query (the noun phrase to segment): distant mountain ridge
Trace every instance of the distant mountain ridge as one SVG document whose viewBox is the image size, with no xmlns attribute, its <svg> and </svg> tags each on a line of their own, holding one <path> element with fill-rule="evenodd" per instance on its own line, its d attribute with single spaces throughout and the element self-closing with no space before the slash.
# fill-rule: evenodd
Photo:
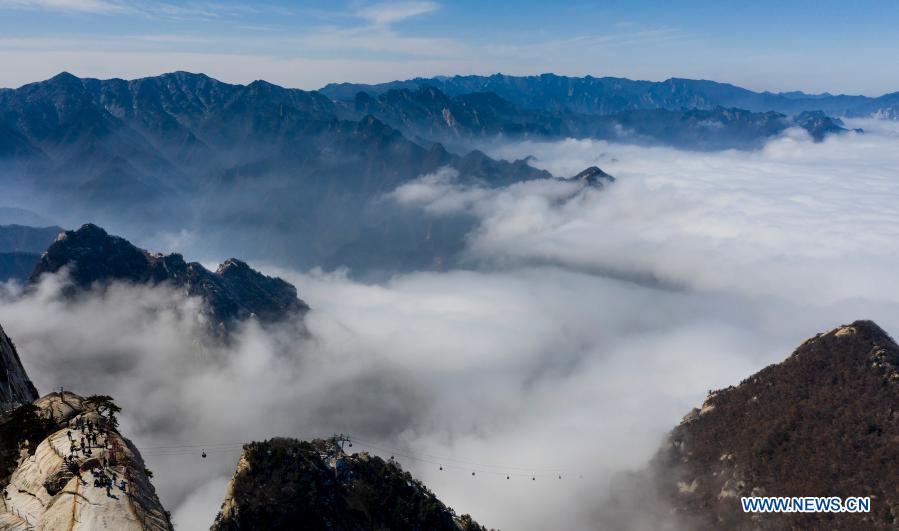
<svg viewBox="0 0 899 531">
<path fill-rule="evenodd" d="M 64 230 L 60 227 L 56 226 L 42 227 L 33 227 L 21 225 L 0 225 L 0 253 L 9 252 L 42 253 L 55 239 L 58 234 Z"/>
<path fill-rule="evenodd" d="M 352 101 L 360 91 L 377 96 L 396 89 L 416 90 L 424 86 L 432 86 L 451 96 L 480 92 L 491 92 L 519 107 L 526 109 L 548 111 L 564 111 L 594 115 L 607 115 L 625 111 L 663 109 L 676 111 L 693 109 L 736 108 L 759 112 L 773 111 L 793 115 L 805 111 L 819 110 L 835 116 L 858 117 L 874 116 L 893 119 L 899 118 L 899 91 L 875 97 L 821 94 L 756 92 L 730 84 L 706 80 L 674 78 L 656 82 L 612 77 L 570 77 L 548 73 L 530 76 L 512 76 L 497 73 L 489 76 L 463 75 L 420 78 L 376 84 L 331 83 L 318 90 L 334 100 Z"/>
<path fill-rule="evenodd" d="M 553 140 L 570 137 L 599 139 L 625 143 L 660 144 L 695 150 L 740 149 L 754 149 L 762 146 L 768 139 L 781 134 L 789 127 L 799 127 L 806 130 L 815 141 L 822 141 L 827 135 L 848 132 L 840 119 L 830 117 L 820 111 L 804 111 L 793 117 L 773 111 L 757 112 L 719 106 L 676 110 L 664 108 L 626 110 L 600 115 L 578 113 L 570 110 L 522 108 L 490 92 L 479 92 L 450 96 L 433 86 L 424 85 L 416 89 L 391 89 L 377 96 L 359 91 L 352 102 L 334 101 L 349 120 L 371 115 L 403 132 L 409 137 L 455 145 L 478 140 L 518 140 L 522 139 Z"/>
<path fill-rule="evenodd" d="M 86 218 L 127 227 L 133 232 L 195 229 L 205 235 L 198 243 L 209 253 L 225 248 L 252 258 L 288 258 L 290 265 L 316 266 L 337 255 L 352 256 L 344 249 L 362 244 L 363 230 L 405 234 L 403 255 L 428 264 L 432 256 L 419 257 L 406 250 L 426 240 L 429 232 L 418 224 L 380 227 L 381 219 L 361 220 L 355 217 L 380 196 L 417 177 L 448 167 L 458 170 L 461 179 L 496 186 L 552 175 L 525 164 L 494 160 L 479 152 L 455 154 L 432 142 L 416 142 L 371 115 L 351 120 L 340 117 L 335 103 L 319 93 L 280 87 L 260 80 L 243 86 L 224 83 L 201 74 L 175 73 L 129 81 L 82 79 L 65 72 L 47 80 L 0 92 L 0 184 L 33 201 L 35 210 L 54 213 L 61 223 L 76 223 Z"/>
<path fill-rule="evenodd" d="M 749 91 L 719 84 L 676 80 L 666 84 L 597 78 L 467 76 L 411 81 L 364 88 L 380 94 L 354 93 L 350 102 L 339 98 L 348 86 L 311 91 L 285 88 L 259 80 L 246 85 L 224 83 L 202 74 L 178 72 L 140 79 L 82 79 L 65 72 L 47 80 L 0 91 L 0 185 L 19 203 L 73 226 L 87 219 L 118 228 L 136 241 L 158 241 L 159 234 L 189 236 L 200 258 L 227 252 L 288 267 L 345 266 L 360 274 L 447 267 L 458 257 L 469 223 L 454 219 L 422 219 L 420 214 L 387 206 L 381 199 L 403 184 L 446 167 L 458 170 L 460 184 L 494 187 L 553 176 L 522 161 L 495 160 L 478 149 L 496 140 L 587 138 L 705 150 L 757 148 L 789 127 L 804 127 L 815 140 L 847 131 L 838 120 L 816 111 L 792 116 L 773 111 L 742 110 L 739 104 L 757 102 Z M 10 275 L 19 275 L 28 256 L 4 257 Z M 803 101 L 793 94 L 784 101 Z"/>
<path fill-rule="evenodd" d="M 29 275 L 39 259 L 42 252 L 55 240 L 55 236 L 64 230 L 57 226 L 46 227 L 33 227 L 21 225 L 6 225 L 0 224 L 0 282 L 11 280 L 24 281 Z"/>
</svg>

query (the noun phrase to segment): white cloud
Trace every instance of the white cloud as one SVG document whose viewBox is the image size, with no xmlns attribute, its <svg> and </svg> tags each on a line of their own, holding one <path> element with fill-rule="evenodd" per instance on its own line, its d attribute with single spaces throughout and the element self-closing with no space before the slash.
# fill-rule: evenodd
<svg viewBox="0 0 899 531">
<path fill-rule="evenodd" d="M 471 270 L 406 274 L 376 285 L 356 282 L 339 273 L 280 271 L 314 308 L 306 320 L 312 338 L 298 341 L 290 328 L 265 332 L 250 325 L 226 348 L 203 339 L 195 302 L 169 291 L 118 286 L 105 294 L 69 304 L 58 300 L 52 278 L 34 296 L 2 298 L 0 322 L 17 343 L 27 369 L 43 390 L 62 384 L 76 391 L 111 393 L 125 409 L 122 426 L 143 448 L 171 444 L 219 444 L 202 462 L 196 452 L 174 455 L 147 451 L 163 501 L 182 523 L 211 522 L 220 500 L 215 494 L 236 463 L 237 442 L 279 435 L 310 437 L 345 432 L 417 455 L 477 463 L 440 471 L 432 463 L 400 457 L 400 461 L 453 507 L 493 527 L 516 529 L 585 528 L 595 524 L 594 506 L 608 490 L 617 470 L 642 467 L 667 431 L 712 388 L 725 387 L 786 356 L 799 342 L 819 331 L 860 318 L 873 318 L 891 332 L 899 331 L 899 292 L 895 269 L 899 253 L 895 202 L 899 194 L 899 137 L 888 134 L 837 137 L 817 145 L 791 133 L 758 152 L 695 153 L 585 141 L 516 144 L 488 150 L 513 158 L 535 153 L 538 164 L 564 176 L 596 163 L 619 179 L 603 190 L 579 190 L 569 183 L 540 181 L 493 191 L 461 184 L 451 172 L 439 172 L 396 190 L 389 198 L 420 207 L 432 216 L 468 211 L 481 224 L 470 240 Z M 534 469 L 539 482 L 493 474 L 487 464 Z M 483 472 L 472 479 L 467 466 Z"/>
<path fill-rule="evenodd" d="M 266 6 L 260 6 L 252 3 L 242 4 L 207 2 L 190 2 L 176 3 L 128 0 L 0 0 L 0 9 L 23 9 L 49 11 L 65 13 L 86 13 L 116 15 L 135 15 L 165 19 L 180 20 L 206 20 L 241 16 L 263 12 L 275 12 L 282 13 L 282 9 Z"/>
<path fill-rule="evenodd" d="M 128 6 L 120 2 L 101 0 L 0 0 L 0 8 L 29 9 L 36 9 L 60 11 L 98 13 L 121 13 L 131 11 Z"/>
<path fill-rule="evenodd" d="M 439 5 L 435 2 L 429 1 L 411 1 L 407 2 L 386 2 L 378 3 L 364 7 L 356 11 L 357 16 L 375 25 L 386 25 L 424 14 L 430 13 L 439 9 Z"/>
</svg>

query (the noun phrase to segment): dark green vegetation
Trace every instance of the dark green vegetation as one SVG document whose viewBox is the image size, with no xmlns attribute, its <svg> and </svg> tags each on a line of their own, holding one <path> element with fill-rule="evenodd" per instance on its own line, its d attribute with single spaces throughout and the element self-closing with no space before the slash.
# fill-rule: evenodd
<svg viewBox="0 0 899 531">
<path fill-rule="evenodd" d="M 894 465 L 899 461 L 899 347 L 884 331 L 870 321 L 860 321 L 805 341 L 786 361 L 768 367 L 737 385 L 711 394 L 701 410 L 692 412 L 670 435 L 670 446 L 660 454 L 655 465 L 662 476 L 663 490 L 677 512 L 697 522 L 693 526 L 703 529 L 896 529 L 899 525 L 899 483 Z M 739 497 L 748 496 L 871 496 L 871 514 L 793 514 L 749 516 L 741 512 Z"/>
<path fill-rule="evenodd" d="M 484 530 L 468 516 L 458 517 L 422 484 L 394 463 L 366 454 L 341 454 L 332 442 L 319 440 L 309 442 L 277 438 L 264 442 L 255 442 L 244 446 L 244 459 L 232 481 L 230 494 L 213 526 L 214 530 L 328 529 L 341 530 Z M 337 463 L 331 467 L 328 455 L 336 455 Z"/>
<path fill-rule="evenodd" d="M 17 465 L 21 449 L 26 449 L 32 456 L 38 444 L 49 435 L 58 429 L 55 421 L 39 415 L 39 408 L 33 404 L 29 403 L 0 415 L 0 486 L 4 486 L 8 483 L 10 475 L 14 472 Z"/>
<path fill-rule="evenodd" d="M 86 397 L 84 401 L 85 405 L 95 410 L 99 414 L 107 419 L 108 423 L 114 428 L 118 427 L 117 413 L 121 412 L 121 408 L 117 405 L 115 403 L 112 397 L 108 395 L 93 395 Z"/>
</svg>

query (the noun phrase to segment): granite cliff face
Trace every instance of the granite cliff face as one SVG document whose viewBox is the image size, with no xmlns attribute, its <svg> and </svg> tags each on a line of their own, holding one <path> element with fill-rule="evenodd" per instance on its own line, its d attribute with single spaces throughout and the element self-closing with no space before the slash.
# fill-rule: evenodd
<svg viewBox="0 0 899 531">
<path fill-rule="evenodd" d="M 0 528 L 10 530 L 141 530 L 169 531 L 173 528 L 149 480 L 144 463 L 138 451 L 130 441 L 118 433 L 114 416 L 105 407 L 104 397 L 84 398 L 69 392 L 49 394 L 0 419 L 4 456 L 18 453 L 13 472 L 5 470 L 0 482 L 4 488 L 0 503 Z"/>
<path fill-rule="evenodd" d="M 295 287 L 279 278 L 268 277 L 250 268 L 246 263 L 233 258 L 226 261 L 213 273 L 196 262 L 186 262 L 180 254 L 168 254 L 150 253 L 135 246 L 123 238 L 112 236 L 96 225 L 86 224 L 78 230 L 63 232 L 41 257 L 28 281 L 35 284 L 43 274 L 59 272 L 66 267 L 74 287 L 85 289 L 115 281 L 121 281 L 152 285 L 165 283 L 184 290 L 187 295 L 201 297 L 215 323 L 229 324 L 253 316 L 265 323 L 282 320 L 292 315 L 303 315 L 309 308 L 297 295 Z"/>
<path fill-rule="evenodd" d="M 25 371 L 13 342 L 0 327 L 0 411 L 6 411 L 23 404 L 30 403 L 38 398 L 37 391 Z"/>
<path fill-rule="evenodd" d="M 712 392 L 701 408 L 691 411 L 671 434 L 667 445 L 660 453 L 653 465 L 662 483 L 662 492 L 678 514 L 686 518 L 695 529 L 896 529 L 899 524 L 899 483 L 894 465 L 899 461 L 899 347 L 884 331 L 871 321 L 858 321 L 806 340 L 785 362 L 769 366 L 736 386 Z M 739 498 L 744 496 L 871 496 L 871 513 L 860 514 L 743 514 Z"/>
<path fill-rule="evenodd" d="M 286 529 L 381 530 L 428 530 L 479 531 L 485 529 L 466 515 L 458 516 L 423 485 L 394 463 L 366 453 L 346 454 L 334 440 L 299 441 L 292 439 L 274 439 L 246 445 L 234 475 L 229 484 L 224 502 L 212 528 L 216 531 Z"/>
</svg>

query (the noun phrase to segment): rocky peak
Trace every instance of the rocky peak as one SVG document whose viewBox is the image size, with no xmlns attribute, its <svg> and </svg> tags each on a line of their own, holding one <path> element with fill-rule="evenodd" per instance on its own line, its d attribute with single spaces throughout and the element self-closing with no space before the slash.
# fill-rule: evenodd
<svg viewBox="0 0 899 531">
<path fill-rule="evenodd" d="M 615 178 L 596 166 L 590 166 L 572 177 L 565 180 L 570 181 L 580 182 L 586 185 L 593 186 L 602 186 L 605 184 L 614 182 Z"/>
<path fill-rule="evenodd" d="M 61 234 L 42 256 L 28 282 L 35 284 L 42 275 L 67 269 L 74 288 L 87 289 L 104 286 L 114 280 L 151 285 L 166 283 L 182 289 L 189 295 L 202 297 L 209 313 L 217 323 L 229 324 L 233 321 L 255 316 L 264 322 L 274 322 L 296 314 L 302 315 L 310 308 L 298 297 L 295 287 L 280 279 L 266 276 L 250 268 L 246 263 L 232 258 L 221 265 L 216 272 L 211 272 L 198 263 L 188 262 L 179 254 L 150 253 L 135 246 L 123 238 L 109 235 L 104 229 L 92 224 L 86 224 L 76 231 L 67 231 Z"/>
<path fill-rule="evenodd" d="M 422 484 L 400 468 L 397 463 L 364 453 L 346 454 L 335 440 L 298 441 L 294 439 L 278 438 L 245 445 L 235 473 L 228 486 L 225 500 L 212 528 L 217 531 L 245 529 L 294 529 L 299 521 L 304 528 L 356 530 L 379 529 L 478 530 L 484 529 L 467 515 L 458 516 Z"/>
<path fill-rule="evenodd" d="M 60 392 L 47 395 L 3 418 L 0 428 L 3 434 L 4 455 L 17 451 L 19 455 L 14 471 L 2 480 L 3 492 L 0 501 L 0 529 L 45 529 L 92 530 L 99 529 L 168 531 L 173 529 L 168 515 L 159 502 L 138 449 L 118 432 L 110 397 L 82 397 L 70 392 Z M 18 436 L 9 437 L 14 428 Z"/>
<path fill-rule="evenodd" d="M 785 362 L 769 366 L 735 386 L 712 392 L 701 408 L 691 412 L 670 436 L 656 463 L 663 479 L 664 489 L 678 513 L 697 520 L 699 529 L 811 529 L 895 529 L 899 519 L 899 500 L 894 469 L 886 464 L 899 461 L 899 346 L 872 321 L 858 321 L 806 340 Z M 871 496 L 873 509 L 867 514 L 771 514 L 748 516 L 741 512 L 740 496 Z"/>
<path fill-rule="evenodd" d="M 795 124 L 809 132 L 813 139 L 817 141 L 821 141 L 829 134 L 848 132 L 841 119 L 828 116 L 822 111 L 817 111 L 804 111 L 798 114 L 794 119 Z M 856 129 L 855 132 L 862 132 L 862 129 Z"/>
</svg>

